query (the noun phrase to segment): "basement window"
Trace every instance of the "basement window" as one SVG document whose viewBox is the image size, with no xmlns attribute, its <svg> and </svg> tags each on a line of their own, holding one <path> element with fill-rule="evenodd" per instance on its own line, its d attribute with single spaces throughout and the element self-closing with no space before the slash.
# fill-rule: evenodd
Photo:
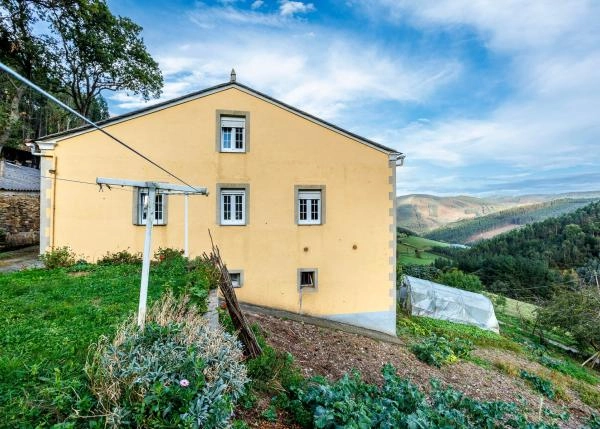
<svg viewBox="0 0 600 429">
<path fill-rule="evenodd" d="M 302 289 L 306 288 L 315 289 L 317 285 L 317 269 L 298 269 L 298 274 L 299 288 Z"/>
<path fill-rule="evenodd" d="M 234 288 L 238 288 L 242 287 L 243 283 L 242 278 L 242 272 L 240 271 L 229 271 L 229 275 L 232 285 Z"/>
</svg>

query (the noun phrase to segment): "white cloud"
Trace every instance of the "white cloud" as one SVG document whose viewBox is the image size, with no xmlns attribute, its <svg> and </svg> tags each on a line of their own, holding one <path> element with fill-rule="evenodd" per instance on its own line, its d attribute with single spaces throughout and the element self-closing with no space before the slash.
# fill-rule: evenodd
<svg viewBox="0 0 600 429">
<path fill-rule="evenodd" d="M 256 0 L 251 4 L 251 8 L 254 10 L 258 9 L 263 6 L 264 2 L 263 0 Z"/>
<path fill-rule="evenodd" d="M 302 27 L 296 36 L 280 37 L 279 32 L 246 32 L 196 43 L 190 43 L 177 47 L 166 46 L 157 58 L 165 76 L 166 83 L 162 99 L 168 99 L 228 80 L 228 74 L 232 67 L 236 69 L 238 80 L 308 112 L 330 120 L 335 119 L 343 110 L 356 108 L 368 100 L 383 100 L 421 103 L 438 89 L 459 76 L 461 69 L 459 63 L 433 60 L 414 61 L 386 51 L 374 45 L 353 40 L 348 40 L 333 33 L 308 32 Z M 121 108 L 141 107 L 145 104 L 141 99 L 112 97 Z"/>
<path fill-rule="evenodd" d="M 302 14 L 314 11 L 316 9 L 312 3 L 304 3 L 300 1 L 281 0 L 279 9 L 282 16 L 286 17 L 290 17 L 296 14 Z"/>
</svg>

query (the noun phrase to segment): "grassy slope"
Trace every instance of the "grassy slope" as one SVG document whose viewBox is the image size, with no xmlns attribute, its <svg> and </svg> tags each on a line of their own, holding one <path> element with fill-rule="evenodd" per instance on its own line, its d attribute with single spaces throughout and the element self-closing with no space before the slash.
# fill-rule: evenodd
<svg viewBox="0 0 600 429">
<path fill-rule="evenodd" d="M 443 247 L 448 246 L 448 244 L 420 237 L 416 236 L 408 236 L 410 237 L 401 238 L 398 243 L 398 256 L 401 263 L 405 265 L 411 264 L 426 265 L 432 264 L 439 256 L 428 251 L 433 247 Z M 415 249 L 420 250 L 420 257 L 416 257 Z"/>
<path fill-rule="evenodd" d="M 0 275 L 0 415 L 14 427 L 29 427 L 29 422 L 44 420 L 43 402 L 47 400 L 54 401 L 58 394 L 53 389 L 59 388 L 62 383 L 84 379 L 83 369 L 89 345 L 97 340 L 100 335 L 112 335 L 117 325 L 128 317 L 137 308 L 139 291 L 140 266 L 123 265 L 119 266 L 95 267 L 90 272 L 70 273 L 63 270 L 32 270 L 9 274 Z M 161 286 L 167 280 L 157 275 L 151 276 L 149 296 L 151 301 L 159 296 Z"/>
<path fill-rule="evenodd" d="M 515 228 L 524 225 L 545 220 L 551 217 L 555 217 L 572 212 L 597 200 L 598 199 L 562 199 L 513 208 L 482 216 L 471 219 L 466 219 L 451 223 L 429 232 L 425 235 L 436 240 L 442 240 L 454 243 L 468 243 L 478 241 L 484 234 L 486 239 L 494 236 L 493 232 L 502 233 L 509 227 Z"/>
</svg>

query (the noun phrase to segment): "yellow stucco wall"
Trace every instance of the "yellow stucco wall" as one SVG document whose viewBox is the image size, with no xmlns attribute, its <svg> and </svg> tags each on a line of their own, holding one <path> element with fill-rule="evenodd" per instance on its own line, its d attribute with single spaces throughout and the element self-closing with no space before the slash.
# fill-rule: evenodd
<svg viewBox="0 0 600 429">
<path fill-rule="evenodd" d="M 190 183 L 207 187 L 211 195 L 190 197 L 189 212 L 190 227 L 189 244 L 191 256 L 199 255 L 209 247 L 209 227 L 230 270 L 244 270 L 244 286 L 236 291 L 241 301 L 297 312 L 327 316 L 389 312 L 395 309 L 392 273 L 394 269 L 393 190 L 388 154 L 365 145 L 239 89 L 228 89 L 110 126 L 109 131 Z M 58 180 L 42 191 L 52 201 L 44 214 L 49 219 L 42 228 L 54 246 L 69 246 L 92 261 L 108 251 L 127 249 L 139 252 L 143 247 L 144 227 L 132 224 L 132 192 L 130 188 L 99 191 L 93 186 Z M 54 163 L 56 178 L 95 182 L 97 176 L 171 182 L 175 180 L 118 145 L 107 137 L 95 131 L 56 141 L 54 159 L 46 158 L 46 169 Z M 249 111 L 249 153 L 219 153 L 216 149 L 216 110 Z M 220 226 L 217 222 L 217 183 L 249 184 L 249 217 L 247 226 Z M 325 225 L 301 226 L 295 224 L 294 188 L 298 185 L 325 185 Z M 168 196 L 168 225 L 154 227 L 153 246 L 183 248 L 183 196 Z M 318 289 L 298 295 L 297 268 L 318 268 Z"/>
</svg>

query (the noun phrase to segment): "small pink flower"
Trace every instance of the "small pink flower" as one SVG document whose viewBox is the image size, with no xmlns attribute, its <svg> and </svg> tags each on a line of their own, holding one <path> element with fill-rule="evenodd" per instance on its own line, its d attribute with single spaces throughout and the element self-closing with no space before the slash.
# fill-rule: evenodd
<svg viewBox="0 0 600 429">
<path fill-rule="evenodd" d="M 189 380 L 185 379 L 181 379 L 179 383 L 181 387 L 188 387 L 190 383 Z"/>
</svg>

